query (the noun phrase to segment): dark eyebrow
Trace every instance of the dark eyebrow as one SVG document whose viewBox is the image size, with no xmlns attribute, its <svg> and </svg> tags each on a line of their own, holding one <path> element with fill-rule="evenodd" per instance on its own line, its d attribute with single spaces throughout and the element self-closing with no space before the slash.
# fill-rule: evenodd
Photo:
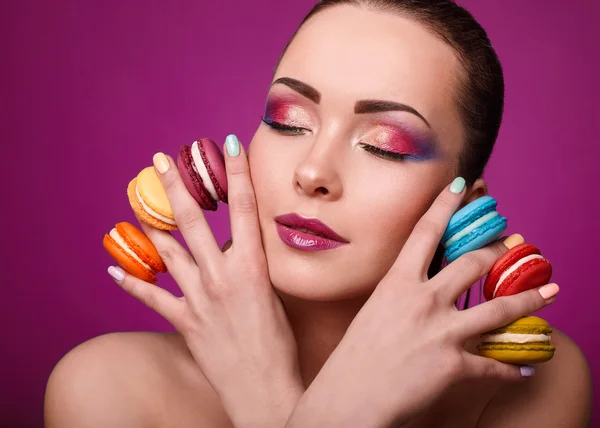
<svg viewBox="0 0 600 428">
<path fill-rule="evenodd" d="M 356 103 L 354 111 L 357 114 L 373 113 L 391 111 L 401 111 L 410 113 L 418 117 L 425 122 L 425 123 L 430 129 L 431 127 L 427 120 L 415 109 L 407 105 L 391 101 L 373 100 L 361 100 Z"/>
<path fill-rule="evenodd" d="M 354 112 L 356 114 L 361 114 L 382 112 L 391 111 L 401 111 L 410 113 L 420 118 L 430 129 L 431 127 L 427 120 L 415 109 L 407 105 L 391 101 L 375 100 L 361 100 L 356 102 Z M 319 105 L 321 98 L 321 93 L 310 85 L 293 78 L 286 77 L 282 77 L 275 80 L 271 85 L 279 84 L 283 84 Z"/>
<path fill-rule="evenodd" d="M 295 79 L 286 77 L 282 77 L 274 81 L 271 85 L 272 86 L 276 84 L 283 84 L 307 98 L 317 104 L 319 104 L 321 99 L 321 93 L 311 86 L 305 83 Z"/>
</svg>

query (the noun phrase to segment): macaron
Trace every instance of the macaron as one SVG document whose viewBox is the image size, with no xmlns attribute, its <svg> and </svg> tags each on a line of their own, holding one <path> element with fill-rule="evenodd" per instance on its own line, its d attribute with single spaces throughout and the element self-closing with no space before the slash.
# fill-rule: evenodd
<svg viewBox="0 0 600 428">
<path fill-rule="evenodd" d="M 172 209 L 166 193 L 153 166 L 144 168 L 129 184 L 127 191 L 129 201 L 132 208 L 139 218 L 144 222 L 155 228 L 165 230 L 178 230 Z"/>
<path fill-rule="evenodd" d="M 550 262 L 542 256 L 540 250 L 532 244 L 527 243 L 523 243 L 513 247 L 498 259 L 491 269 L 484 284 L 484 295 L 487 301 L 496 297 L 512 295 L 534 288 L 542 286 L 549 283 L 552 273 L 552 266 Z"/>
<path fill-rule="evenodd" d="M 499 215 L 496 210 L 497 202 L 493 197 L 486 195 L 475 200 L 463 207 L 452 216 L 442 238 L 442 242 L 445 248 L 445 255 L 448 261 L 452 262 L 465 253 L 481 248 L 497 239 L 506 230 L 507 224 L 506 218 Z"/>
<path fill-rule="evenodd" d="M 478 351 L 479 355 L 491 358 L 501 362 L 515 364 L 530 364 L 541 363 L 552 359 L 556 348 L 550 343 L 552 330 L 549 324 L 541 318 L 534 316 L 527 316 L 513 322 L 503 327 L 491 331 L 481 336 Z"/>
<path fill-rule="evenodd" d="M 211 139 L 206 138 L 195 141 L 191 146 L 185 145 L 182 146 L 177 159 L 177 165 L 184 184 L 189 192 L 204 210 L 216 211 L 217 207 L 217 202 L 220 201 L 227 203 L 227 195 L 228 189 L 224 157 L 218 146 Z"/>
<path fill-rule="evenodd" d="M 146 235 L 133 225 L 127 222 L 119 222 L 109 233 L 104 235 L 103 244 L 106 250 L 117 262 L 120 266 L 130 274 L 138 278 L 148 282 L 153 283 L 157 280 L 156 275 L 158 272 L 165 273 L 167 269 L 155 247 Z"/>
</svg>

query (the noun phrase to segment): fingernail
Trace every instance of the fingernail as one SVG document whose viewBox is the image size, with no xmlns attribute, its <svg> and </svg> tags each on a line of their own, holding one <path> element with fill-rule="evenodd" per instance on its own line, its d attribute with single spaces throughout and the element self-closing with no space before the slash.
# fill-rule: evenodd
<svg viewBox="0 0 600 428">
<path fill-rule="evenodd" d="M 450 191 L 451 192 L 455 194 L 459 194 L 464 190 L 466 183 L 465 179 L 461 177 L 456 177 L 458 178 L 455 178 L 451 185 L 449 189 Z"/>
<path fill-rule="evenodd" d="M 240 152 L 240 144 L 238 139 L 235 135 L 231 134 L 226 137 L 226 147 L 228 155 L 232 157 L 238 156 Z"/>
<path fill-rule="evenodd" d="M 525 241 L 522 235 L 518 234 L 513 234 L 509 236 L 503 241 L 503 242 L 505 246 L 509 249 L 510 249 L 516 246 L 524 243 Z"/>
<path fill-rule="evenodd" d="M 547 300 L 551 298 L 556 295 L 559 291 L 559 287 L 556 283 L 552 283 L 543 286 L 540 288 L 538 290 L 543 299 Z"/>
<path fill-rule="evenodd" d="M 153 157 L 153 162 L 156 169 L 160 174 L 163 174 L 168 171 L 169 167 L 169 162 L 167 158 L 163 153 L 159 152 L 160 153 L 156 153 Z"/>
<path fill-rule="evenodd" d="M 125 275 L 124 271 L 119 267 L 111 266 L 107 269 L 109 274 L 118 284 L 122 282 L 125 276 Z"/>
<path fill-rule="evenodd" d="M 520 372 L 522 377 L 527 378 L 534 376 L 536 371 L 535 368 L 536 367 L 525 365 L 521 366 L 520 367 Z"/>
</svg>

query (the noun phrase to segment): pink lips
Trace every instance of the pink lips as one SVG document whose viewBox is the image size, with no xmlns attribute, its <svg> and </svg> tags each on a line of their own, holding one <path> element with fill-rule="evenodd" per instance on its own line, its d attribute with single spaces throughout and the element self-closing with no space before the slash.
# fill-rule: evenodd
<svg viewBox="0 0 600 428">
<path fill-rule="evenodd" d="M 277 232 L 284 243 L 292 248 L 308 251 L 321 251 L 336 248 L 349 242 L 340 236 L 333 230 L 317 219 L 305 218 L 297 214 L 293 213 L 275 217 Z"/>
</svg>

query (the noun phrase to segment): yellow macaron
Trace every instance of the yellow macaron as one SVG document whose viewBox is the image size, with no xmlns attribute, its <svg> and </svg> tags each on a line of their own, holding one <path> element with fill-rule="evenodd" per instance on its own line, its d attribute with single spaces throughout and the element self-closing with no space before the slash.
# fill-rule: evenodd
<svg viewBox="0 0 600 428">
<path fill-rule="evenodd" d="M 127 191 L 129 201 L 132 208 L 141 220 L 153 227 L 164 230 L 174 230 L 178 229 L 170 203 L 154 167 L 145 168 L 129 183 Z"/>
<path fill-rule="evenodd" d="M 481 339 L 478 348 L 479 355 L 497 360 L 505 363 L 518 364 L 533 364 L 545 362 L 553 358 L 556 347 L 550 344 L 552 329 L 550 325 L 543 319 L 535 316 L 527 316 L 519 319 L 503 327 L 491 331 L 481 336 Z"/>
</svg>

